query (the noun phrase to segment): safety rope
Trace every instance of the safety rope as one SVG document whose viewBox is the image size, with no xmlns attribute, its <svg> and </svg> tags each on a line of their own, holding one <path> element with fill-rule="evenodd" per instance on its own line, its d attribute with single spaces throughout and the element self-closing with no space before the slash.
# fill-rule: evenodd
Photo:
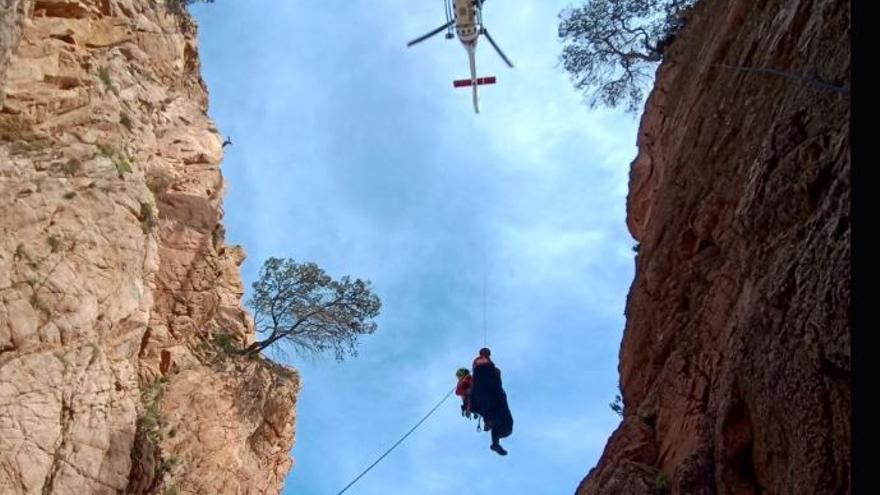
<svg viewBox="0 0 880 495">
<path fill-rule="evenodd" d="M 375 461 L 340 491 L 337 495 L 341 495 L 353 485 L 383 459 L 400 444 L 426 420 L 451 396 L 455 389 L 453 388 L 414 426 L 393 445 L 387 450 Z"/>
<path fill-rule="evenodd" d="M 790 80 L 803 82 L 814 87 L 842 94 L 849 95 L 849 88 L 844 86 L 840 86 L 821 80 L 817 76 L 807 77 L 792 73 L 770 68 L 750 67 L 730 65 L 726 64 L 717 63 L 712 65 L 716 67 L 737 71 L 757 73 L 761 73 L 778 76 Z"/>
</svg>

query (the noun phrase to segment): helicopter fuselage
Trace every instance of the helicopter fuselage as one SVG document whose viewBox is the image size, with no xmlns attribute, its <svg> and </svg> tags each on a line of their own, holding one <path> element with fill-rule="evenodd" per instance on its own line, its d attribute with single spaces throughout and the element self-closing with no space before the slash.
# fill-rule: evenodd
<svg viewBox="0 0 880 495">
<path fill-rule="evenodd" d="M 454 15 L 456 32 L 460 41 L 469 51 L 475 48 L 479 35 L 479 14 L 478 9 L 473 0 L 454 0 Z"/>
</svg>

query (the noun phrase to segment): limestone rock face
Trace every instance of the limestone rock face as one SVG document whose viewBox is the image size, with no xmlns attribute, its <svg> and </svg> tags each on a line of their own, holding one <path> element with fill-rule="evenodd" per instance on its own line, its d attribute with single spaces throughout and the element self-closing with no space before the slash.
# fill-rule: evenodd
<svg viewBox="0 0 880 495">
<path fill-rule="evenodd" d="M 4 85 L 6 68 L 13 50 L 17 47 L 20 36 L 22 20 L 24 19 L 25 13 L 30 7 L 30 0 L 2 0 L 0 3 L 0 108 L 2 108 L 4 97 Z"/>
<path fill-rule="evenodd" d="M 242 248 L 225 245 L 222 224 L 221 139 L 207 115 L 207 93 L 200 76 L 194 24 L 180 7 L 160 1 L 110 0 L 0 0 L 0 305 L 0 494 L 160 493 L 174 488 L 181 493 L 277 493 L 290 466 L 297 374 L 263 360 L 242 358 L 229 350 L 253 341 L 253 326 L 240 304 L 243 288 L 237 268 L 245 257 Z"/>
<path fill-rule="evenodd" d="M 625 419 L 608 442 L 602 458 L 577 489 L 578 494 L 752 494 L 850 494 L 850 183 L 849 96 L 789 77 L 793 76 L 848 88 L 850 77 L 850 3 L 844 0 L 704 0 L 694 8 L 660 68 L 638 134 L 639 153 L 631 168 L 627 223 L 639 246 L 619 362 Z M 782 75 L 741 68 L 782 70 Z"/>
</svg>

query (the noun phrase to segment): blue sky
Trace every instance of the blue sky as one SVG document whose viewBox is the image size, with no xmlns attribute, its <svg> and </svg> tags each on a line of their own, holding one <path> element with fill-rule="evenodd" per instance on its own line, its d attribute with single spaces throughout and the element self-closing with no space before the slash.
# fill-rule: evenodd
<svg viewBox="0 0 880 495">
<path fill-rule="evenodd" d="M 406 2 L 401 0 L 298 2 L 220 0 L 191 8 L 198 22 L 202 71 L 210 92 L 210 114 L 232 142 L 222 166 L 228 189 L 224 205 L 228 242 L 245 246 L 248 256 L 241 273 L 248 287 L 266 256 L 317 262 L 335 277 L 347 274 L 371 280 L 384 305 L 377 333 L 363 339 L 357 360 L 307 362 L 291 353 L 289 361 L 300 370 L 303 386 L 297 409 L 295 462 L 283 494 L 335 494 L 428 411 L 455 383 L 454 370 L 468 365 L 483 342 L 483 276 L 486 272 L 488 343 L 501 370 L 515 422 L 513 435 L 502 442 L 511 454 L 503 459 L 489 450 L 489 437 L 459 415 L 457 398 L 450 399 L 419 430 L 346 493 L 355 494 L 570 493 L 596 461 L 618 420 L 608 405 L 617 391 L 617 360 L 626 295 L 633 276 L 633 242 L 625 226 L 625 199 L 629 164 L 635 154 L 636 119 L 619 111 L 590 111 L 558 65 L 557 14 L 569 1 L 489 0 L 484 9 L 485 24 L 517 68 L 508 69 L 483 39 L 477 53 L 478 74 L 498 76 L 498 84 L 481 90 L 481 115 L 474 115 L 468 90 L 453 90 L 451 80 L 467 77 L 467 58 L 461 45 L 438 36 L 408 50 L 404 43 L 443 23 L 443 1 Z"/>
</svg>

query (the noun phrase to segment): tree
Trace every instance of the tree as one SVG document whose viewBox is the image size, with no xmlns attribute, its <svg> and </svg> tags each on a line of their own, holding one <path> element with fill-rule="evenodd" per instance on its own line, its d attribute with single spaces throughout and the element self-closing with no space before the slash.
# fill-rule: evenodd
<svg viewBox="0 0 880 495">
<path fill-rule="evenodd" d="M 166 3 L 167 8 L 174 14 L 181 16 L 187 13 L 187 7 L 194 4 L 199 3 L 203 3 L 207 4 L 214 3 L 215 0 L 168 0 Z"/>
<path fill-rule="evenodd" d="M 624 409 L 621 396 L 617 394 L 613 402 L 609 403 L 610 408 L 623 419 L 624 413 Z"/>
<path fill-rule="evenodd" d="M 302 355 L 315 356 L 332 350 L 339 362 L 347 355 L 353 356 L 357 354 L 358 337 L 365 334 L 372 334 L 378 325 L 371 320 L 379 314 L 381 306 L 379 298 L 371 292 L 370 283 L 360 279 L 352 280 L 347 275 L 336 282 L 314 263 L 297 263 L 291 259 L 282 259 L 271 257 L 265 261 L 257 281 L 252 284 L 253 294 L 247 303 L 254 313 L 257 334 L 267 335 L 265 339 L 249 346 L 245 352 L 257 353 L 270 346 L 283 342 L 290 344 Z"/>
<path fill-rule="evenodd" d="M 684 14 L 697 0 L 588 0 L 584 6 L 564 10 L 560 15 L 559 36 L 565 45 L 561 57 L 564 67 L 570 74 L 576 88 L 587 93 L 591 109 L 600 104 L 613 108 L 625 102 L 627 112 L 635 112 L 643 101 L 646 83 L 650 81 L 657 62 L 662 60 L 664 48 L 670 43 L 683 24 Z"/>
</svg>

